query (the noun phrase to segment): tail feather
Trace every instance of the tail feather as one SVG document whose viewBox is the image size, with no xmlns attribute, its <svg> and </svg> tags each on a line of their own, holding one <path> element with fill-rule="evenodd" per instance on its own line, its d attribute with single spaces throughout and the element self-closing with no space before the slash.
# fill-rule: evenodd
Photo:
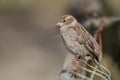
<svg viewBox="0 0 120 80">
<path fill-rule="evenodd" d="M 98 67 L 99 67 L 102 72 L 103 72 L 103 70 L 100 63 L 95 59 L 93 59 L 93 60 Z"/>
</svg>

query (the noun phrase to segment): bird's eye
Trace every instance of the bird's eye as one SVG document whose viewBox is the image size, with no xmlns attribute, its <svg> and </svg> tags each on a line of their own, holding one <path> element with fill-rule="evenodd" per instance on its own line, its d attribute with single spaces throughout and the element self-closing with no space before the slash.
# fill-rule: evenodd
<svg viewBox="0 0 120 80">
<path fill-rule="evenodd" d="M 66 20 L 63 20 L 63 22 L 66 22 Z"/>
</svg>

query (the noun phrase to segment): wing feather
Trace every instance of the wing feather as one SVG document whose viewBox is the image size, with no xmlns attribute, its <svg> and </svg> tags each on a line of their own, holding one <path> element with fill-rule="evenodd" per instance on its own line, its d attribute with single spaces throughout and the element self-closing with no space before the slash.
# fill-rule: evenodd
<svg viewBox="0 0 120 80">
<path fill-rule="evenodd" d="M 94 38 L 93 39 L 92 35 L 90 35 L 87 31 L 81 24 L 77 24 L 74 28 L 78 33 L 79 36 L 77 40 L 81 45 L 81 43 L 84 44 L 84 45 L 88 51 L 94 55 L 98 62 L 99 61 L 100 61 L 99 57 L 100 58 L 99 56 L 101 55 L 99 51 L 101 51 L 98 49 L 100 49 L 98 44 Z M 95 51 L 96 48 L 98 52 Z"/>
</svg>

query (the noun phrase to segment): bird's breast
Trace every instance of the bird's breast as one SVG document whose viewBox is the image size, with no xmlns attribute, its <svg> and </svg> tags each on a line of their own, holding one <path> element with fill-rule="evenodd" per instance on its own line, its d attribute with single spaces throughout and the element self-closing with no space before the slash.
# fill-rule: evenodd
<svg viewBox="0 0 120 80">
<path fill-rule="evenodd" d="M 61 33 L 62 35 L 64 40 L 67 41 L 72 41 L 76 40 L 77 36 L 78 35 L 76 31 L 72 29 L 64 29 L 60 31 L 62 32 Z"/>
</svg>

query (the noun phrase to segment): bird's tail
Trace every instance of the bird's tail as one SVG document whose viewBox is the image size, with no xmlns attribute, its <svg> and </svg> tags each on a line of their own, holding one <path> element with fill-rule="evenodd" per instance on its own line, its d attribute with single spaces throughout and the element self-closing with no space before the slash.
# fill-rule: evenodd
<svg viewBox="0 0 120 80">
<path fill-rule="evenodd" d="M 98 67 L 99 67 L 102 72 L 103 70 L 101 66 L 101 63 L 97 61 L 99 60 L 94 59 L 93 60 Z"/>
<path fill-rule="evenodd" d="M 98 60 L 100 64 L 102 60 L 102 54 L 100 54 Z"/>
</svg>

